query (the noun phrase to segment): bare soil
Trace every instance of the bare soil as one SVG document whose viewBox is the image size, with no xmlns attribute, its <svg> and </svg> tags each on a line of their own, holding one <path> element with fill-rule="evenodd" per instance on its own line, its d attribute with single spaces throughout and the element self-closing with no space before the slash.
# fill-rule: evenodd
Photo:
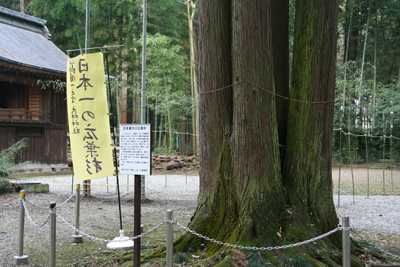
<svg viewBox="0 0 400 267">
<path fill-rule="evenodd" d="M 400 194 L 400 170 L 397 168 L 388 168 L 384 169 L 380 168 L 368 168 L 364 165 L 355 165 L 351 166 L 346 165 L 339 167 L 337 166 L 332 168 L 332 177 L 334 184 L 350 194 L 353 194 L 353 187 L 355 195 L 391 195 L 395 194 L 396 195 Z"/>
</svg>

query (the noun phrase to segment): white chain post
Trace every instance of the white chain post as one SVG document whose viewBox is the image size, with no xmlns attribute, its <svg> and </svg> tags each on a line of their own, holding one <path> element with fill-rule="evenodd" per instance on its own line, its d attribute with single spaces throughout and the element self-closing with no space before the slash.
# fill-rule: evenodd
<svg viewBox="0 0 400 267">
<path fill-rule="evenodd" d="M 166 217 L 167 222 L 166 229 L 166 257 L 167 267 L 173 267 L 173 211 L 171 210 L 167 210 Z"/>
<path fill-rule="evenodd" d="M 50 212 L 49 210 L 50 216 L 50 246 L 49 253 L 50 251 L 49 260 L 49 266 L 51 267 L 55 267 L 56 265 L 56 202 L 50 202 Z"/>
<path fill-rule="evenodd" d="M 28 257 L 27 255 L 23 255 L 23 249 L 24 243 L 23 245 L 24 234 L 24 230 L 25 212 L 23 202 L 25 198 L 25 190 L 21 190 L 20 193 L 20 198 L 21 196 L 20 203 L 20 212 L 19 231 L 19 239 L 18 252 L 18 256 L 14 256 L 14 261 L 15 265 L 19 265 L 28 264 Z"/>
<path fill-rule="evenodd" d="M 342 244 L 343 254 L 343 267 L 351 267 L 350 239 L 350 228 L 349 230 L 350 225 L 349 220 L 349 215 L 348 217 L 347 215 L 342 217 L 342 223 L 343 229 L 342 234 L 342 238 L 343 246 Z"/>
<path fill-rule="evenodd" d="M 76 200 L 75 219 L 75 225 L 76 229 L 79 229 L 79 225 L 80 207 L 80 184 L 76 184 Z M 78 233 L 80 232 L 75 232 L 75 235 L 72 235 L 72 242 L 75 243 L 83 243 L 82 237 L 83 236 Z"/>
</svg>

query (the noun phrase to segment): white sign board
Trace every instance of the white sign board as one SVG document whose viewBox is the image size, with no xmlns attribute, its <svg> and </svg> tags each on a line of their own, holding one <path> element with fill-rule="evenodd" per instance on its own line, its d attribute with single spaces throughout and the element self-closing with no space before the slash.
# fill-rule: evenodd
<svg viewBox="0 0 400 267">
<path fill-rule="evenodd" d="M 150 124 L 120 124 L 120 130 L 119 134 L 120 138 L 119 162 L 120 166 L 120 174 L 151 175 L 151 128 Z"/>
</svg>

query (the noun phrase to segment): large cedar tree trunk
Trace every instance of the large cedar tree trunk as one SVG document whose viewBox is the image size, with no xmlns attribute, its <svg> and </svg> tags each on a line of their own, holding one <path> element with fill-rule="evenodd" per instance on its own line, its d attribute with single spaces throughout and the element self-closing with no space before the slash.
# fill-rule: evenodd
<svg viewBox="0 0 400 267">
<path fill-rule="evenodd" d="M 333 203 L 331 181 L 331 146 L 332 134 L 338 0 L 297 0 L 296 26 L 291 98 L 300 101 L 277 101 L 276 90 L 281 95 L 287 95 L 288 79 L 288 56 L 278 57 L 288 52 L 286 31 L 279 33 L 279 24 L 270 22 L 272 18 L 282 16 L 288 20 L 287 1 L 278 0 L 232 1 L 202 0 L 199 4 L 200 123 L 201 162 L 200 177 L 200 192 L 197 209 L 189 224 L 189 228 L 211 238 L 233 244 L 260 246 L 272 246 L 302 241 L 335 228 L 338 222 Z M 199 249 L 204 240 L 187 233 L 176 239 L 176 251 Z M 207 250 L 209 255 L 226 248 L 207 241 Z M 337 234 L 327 240 L 323 246 L 340 245 Z M 335 265 L 327 253 L 325 261 Z M 279 136 L 279 131 L 287 131 L 283 138 Z M 279 139 L 287 141 L 285 146 L 279 144 Z M 279 59 L 285 60 L 284 66 L 279 66 Z M 273 45 L 285 46 L 273 49 Z M 281 42 L 273 38 L 284 38 Z M 275 91 L 274 75 L 277 83 Z M 278 120 L 283 124 L 278 127 Z"/>
<path fill-rule="evenodd" d="M 295 210 L 299 219 L 296 223 L 301 225 L 300 229 L 311 225 L 316 229 L 310 228 L 313 234 L 323 233 L 335 228 L 338 224 L 332 196 L 332 173 L 331 166 L 333 122 L 334 107 L 336 48 L 336 34 L 338 11 L 338 1 L 297 1 L 293 58 L 292 83 L 290 97 L 299 101 L 290 101 L 287 140 L 283 167 L 283 179 L 288 198 L 288 205 Z M 335 244 L 340 244 L 336 239 L 339 235 L 334 235 L 330 237 Z"/>
</svg>

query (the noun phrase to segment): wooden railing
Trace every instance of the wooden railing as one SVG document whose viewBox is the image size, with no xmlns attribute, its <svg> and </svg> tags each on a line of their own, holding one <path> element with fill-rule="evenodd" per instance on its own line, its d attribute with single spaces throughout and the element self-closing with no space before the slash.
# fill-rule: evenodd
<svg viewBox="0 0 400 267">
<path fill-rule="evenodd" d="M 9 119 L 30 120 L 42 120 L 49 121 L 50 119 L 50 112 L 40 111 L 25 110 L 16 108 L 14 109 L 10 109 L 0 108 L 0 120 L 3 119 Z"/>
</svg>

